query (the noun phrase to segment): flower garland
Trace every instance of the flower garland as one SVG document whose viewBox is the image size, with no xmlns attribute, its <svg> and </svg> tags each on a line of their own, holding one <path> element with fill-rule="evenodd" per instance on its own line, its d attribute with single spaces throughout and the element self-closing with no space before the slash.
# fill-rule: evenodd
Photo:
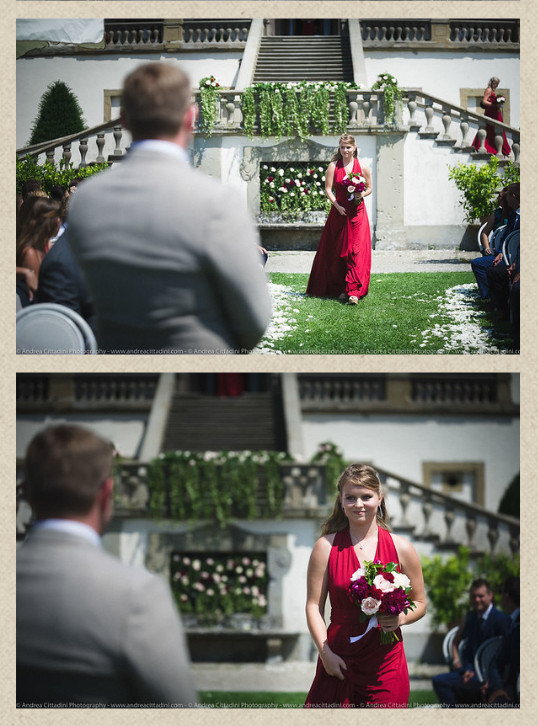
<svg viewBox="0 0 538 726">
<path fill-rule="evenodd" d="M 265 215 L 277 214 L 283 220 L 294 220 L 304 213 L 319 211 L 326 214 L 330 208 L 330 203 L 325 194 L 325 167 L 311 162 L 296 162 L 291 166 L 287 164 L 280 164 L 276 163 L 272 165 L 262 164 L 260 168 L 260 212 Z"/>
<path fill-rule="evenodd" d="M 401 105 L 402 99 L 402 90 L 399 88 L 397 79 L 389 73 L 383 73 L 378 75 L 376 82 L 372 86 L 372 90 L 382 90 L 384 93 L 384 100 L 385 122 L 389 124 L 396 124 L 397 111 Z"/>
<path fill-rule="evenodd" d="M 217 90 L 221 85 L 216 81 L 215 76 L 211 76 L 202 78 L 199 83 L 200 95 L 200 106 L 202 114 L 202 131 L 207 134 L 210 134 L 218 118 L 218 97 Z"/>
</svg>

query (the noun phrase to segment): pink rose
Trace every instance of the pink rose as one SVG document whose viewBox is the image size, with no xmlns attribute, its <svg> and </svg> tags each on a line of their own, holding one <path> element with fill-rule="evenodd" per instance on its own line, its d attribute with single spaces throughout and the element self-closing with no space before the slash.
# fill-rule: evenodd
<svg viewBox="0 0 538 726">
<path fill-rule="evenodd" d="M 382 602 L 371 597 L 369 597 L 362 600 L 361 605 L 361 609 L 364 614 L 369 615 L 373 615 L 378 612 L 379 608 Z"/>
<path fill-rule="evenodd" d="M 385 578 L 384 574 L 379 574 L 374 578 L 373 582 L 373 586 L 377 589 L 384 593 L 387 592 L 392 592 L 396 587 L 393 581 Z"/>
</svg>

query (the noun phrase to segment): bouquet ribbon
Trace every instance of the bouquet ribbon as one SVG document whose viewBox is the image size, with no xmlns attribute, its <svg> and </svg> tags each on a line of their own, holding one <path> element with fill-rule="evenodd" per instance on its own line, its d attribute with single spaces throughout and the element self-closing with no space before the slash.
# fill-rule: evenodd
<svg viewBox="0 0 538 726">
<path fill-rule="evenodd" d="M 376 616 L 374 615 L 370 617 L 366 631 L 361 635 L 353 637 L 350 637 L 350 643 L 354 643 L 358 641 L 362 638 L 372 629 L 378 626 L 378 622 Z"/>
</svg>

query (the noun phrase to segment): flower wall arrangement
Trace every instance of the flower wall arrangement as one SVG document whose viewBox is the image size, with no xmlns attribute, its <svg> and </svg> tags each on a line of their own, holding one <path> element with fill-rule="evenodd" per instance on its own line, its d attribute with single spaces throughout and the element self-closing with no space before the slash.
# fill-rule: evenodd
<svg viewBox="0 0 538 726">
<path fill-rule="evenodd" d="M 402 90 L 399 88 L 397 79 L 389 73 L 383 73 L 378 76 L 376 81 L 372 86 L 372 90 L 382 90 L 384 93 L 384 102 L 385 122 L 389 124 L 396 124 L 397 114 L 401 107 L 402 101 Z"/>
<path fill-rule="evenodd" d="M 218 95 L 217 90 L 221 87 L 213 75 L 202 78 L 199 83 L 200 93 L 200 106 L 202 118 L 202 131 L 207 134 L 210 134 L 218 118 Z"/>
<path fill-rule="evenodd" d="M 330 207 L 330 203 L 325 194 L 325 167 L 313 162 L 275 163 L 273 164 L 262 164 L 260 168 L 260 210 L 263 215 L 278 215 L 281 220 L 291 220 L 296 219 L 305 213 L 316 211 L 328 213 Z"/>
<path fill-rule="evenodd" d="M 185 554 L 173 553 L 171 565 L 171 587 L 180 612 L 198 616 L 198 624 L 206 624 L 217 623 L 234 614 L 243 613 L 258 618 L 263 617 L 267 612 L 267 598 L 268 576 L 265 556 L 257 553 L 253 556 L 235 553 L 191 553 Z"/>
</svg>

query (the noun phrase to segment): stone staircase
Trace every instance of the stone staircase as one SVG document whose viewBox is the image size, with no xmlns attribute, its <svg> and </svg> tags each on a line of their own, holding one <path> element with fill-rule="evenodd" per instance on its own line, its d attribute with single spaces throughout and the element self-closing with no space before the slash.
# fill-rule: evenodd
<svg viewBox="0 0 538 726">
<path fill-rule="evenodd" d="M 272 392 L 254 393 L 246 392 L 239 396 L 229 397 L 222 397 L 180 393 L 174 395 L 165 432 L 162 451 L 184 450 L 191 451 L 201 451 L 283 450 L 285 446 L 285 432 L 281 408 Z"/>
<path fill-rule="evenodd" d="M 253 82 L 264 82 L 331 81 L 353 81 L 353 71 L 349 39 L 347 35 L 335 36 L 273 36 L 262 37 L 253 78 Z"/>
</svg>

